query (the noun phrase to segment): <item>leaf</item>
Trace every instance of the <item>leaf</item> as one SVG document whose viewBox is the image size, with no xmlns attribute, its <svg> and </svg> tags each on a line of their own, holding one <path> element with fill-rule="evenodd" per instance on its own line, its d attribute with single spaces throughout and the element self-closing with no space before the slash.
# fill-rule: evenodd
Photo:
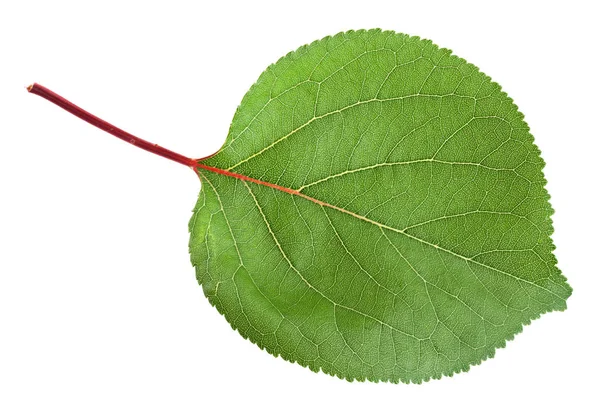
<svg viewBox="0 0 600 408">
<path fill-rule="evenodd" d="M 551 209 L 542 171 L 544 164 L 520 112 L 505 92 L 475 67 L 429 41 L 392 32 L 373 30 L 341 33 L 299 48 L 268 68 L 246 94 L 233 119 L 225 144 L 215 156 L 199 161 L 197 171 L 203 184 L 190 226 L 190 255 L 206 297 L 241 335 L 276 356 L 349 380 L 420 382 L 463 371 L 489 357 L 531 321 L 546 312 L 565 309 L 571 289 L 556 266 L 552 240 Z"/>
</svg>

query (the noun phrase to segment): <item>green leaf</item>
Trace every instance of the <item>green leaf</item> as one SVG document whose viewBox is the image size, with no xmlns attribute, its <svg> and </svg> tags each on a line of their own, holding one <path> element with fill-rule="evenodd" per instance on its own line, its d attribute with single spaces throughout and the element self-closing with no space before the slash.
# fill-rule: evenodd
<svg viewBox="0 0 600 408">
<path fill-rule="evenodd" d="M 374 30 L 341 33 L 299 48 L 268 68 L 246 94 L 233 119 L 226 142 L 217 154 L 200 162 L 197 170 L 203 186 L 190 225 L 190 256 L 206 296 L 241 335 L 274 355 L 349 380 L 420 382 L 463 371 L 489 357 L 531 321 L 546 312 L 565 309 L 571 289 L 555 265 L 550 206 L 542 170 L 544 163 L 520 112 L 505 92 L 475 67 L 429 41 L 396 33 Z"/>
</svg>

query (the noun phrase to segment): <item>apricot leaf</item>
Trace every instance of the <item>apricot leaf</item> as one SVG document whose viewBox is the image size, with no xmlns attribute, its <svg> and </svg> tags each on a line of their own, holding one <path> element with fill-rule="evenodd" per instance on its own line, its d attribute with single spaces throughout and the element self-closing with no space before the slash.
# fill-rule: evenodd
<svg viewBox="0 0 600 408">
<path fill-rule="evenodd" d="M 551 208 L 542 170 L 544 164 L 521 113 L 505 93 L 474 66 L 427 41 L 392 32 L 374 30 L 343 33 L 317 41 L 285 56 L 265 71 L 244 98 L 235 115 L 225 145 L 214 155 L 199 160 L 187 157 L 133 135 L 101 119 L 37 83 L 26 88 L 93 125 L 129 143 L 194 169 L 203 184 L 190 226 L 190 257 L 207 298 L 241 334 L 274 355 L 349 380 L 420 382 L 466 370 L 490 356 L 532 320 L 549 311 L 564 310 L 572 290 L 556 266 L 552 240 Z"/>
</svg>

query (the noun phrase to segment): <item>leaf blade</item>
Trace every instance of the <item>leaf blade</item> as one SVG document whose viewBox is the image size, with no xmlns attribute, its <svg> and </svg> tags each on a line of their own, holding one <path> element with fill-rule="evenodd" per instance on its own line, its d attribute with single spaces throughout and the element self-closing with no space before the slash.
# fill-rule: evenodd
<svg viewBox="0 0 600 408">
<path fill-rule="evenodd" d="M 235 115 L 225 146 L 198 169 L 203 184 L 198 207 L 190 224 L 192 261 L 207 297 L 240 333 L 274 355 L 348 379 L 417 382 L 465 370 L 491 355 L 532 319 L 547 311 L 564 309 L 571 290 L 556 267 L 552 251 L 550 209 L 542 171 L 544 164 L 518 109 L 500 88 L 473 66 L 426 41 L 389 32 L 372 31 L 342 33 L 300 48 L 267 69 L 247 94 Z M 219 175 L 207 167 L 221 168 Z"/>
</svg>

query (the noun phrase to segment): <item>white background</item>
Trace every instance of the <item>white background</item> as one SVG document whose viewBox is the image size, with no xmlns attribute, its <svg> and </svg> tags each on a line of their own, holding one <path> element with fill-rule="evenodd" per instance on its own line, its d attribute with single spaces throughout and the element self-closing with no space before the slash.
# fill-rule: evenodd
<svg viewBox="0 0 600 408">
<path fill-rule="evenodd" d="M 600 39 L 593 2 L 498 2 L 352 1 L 229 2 L 120 2 L 13 1 L 0 7 L 0 407 L 138 407 L 261 406 L 527 406 L 597 406 L 599 301 L 598 230 L 599 121 L 598 46 Z M 555 240 L 559 265 L 575 290 L 564 313 L 549 313 L 529 326 L 492 359 L 460 375 L 420 385 L 349 383 L 275 358 L 240 337 L 204 298 L 189 261 L 187 224 L 200 186 L 197 178 L 188 168 L 136 149 L 96 129 L 24 90 L 34 80 L 128 131 L 186 155 L 200 157 L 215 152 L 223 142 L 237 104 L 265 67 L 296 47 L 341 30 L 379 27 L 429 38 L 475 64 L 502 85 L 523 111 L 547 163 L 545 171 L 554 209 Z"/>
</svg>

